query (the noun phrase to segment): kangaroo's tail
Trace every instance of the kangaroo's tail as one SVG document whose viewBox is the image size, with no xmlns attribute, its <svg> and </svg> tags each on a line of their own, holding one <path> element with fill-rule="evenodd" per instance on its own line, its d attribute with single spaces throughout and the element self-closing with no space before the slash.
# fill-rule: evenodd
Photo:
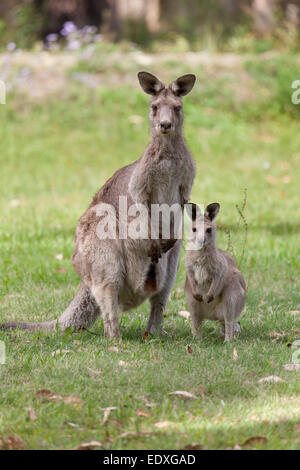
<svg viewBox="0 0 300 470">
<path fill-rule="evenodd" d="M 85 327 L 88 327 L 92 325 L 100 313 L 100 310 L 89 288 L 82 282 L 74 298 L 66 309 L 57 320 L 42 322 L 11 322 L 0 324 L 0 329 L 4 330 L 23 329 L 33 331 L 49 331 L 57 329 L 63 331 L 70 327 L 75 330 L 79 330 Z"/>
</svg>

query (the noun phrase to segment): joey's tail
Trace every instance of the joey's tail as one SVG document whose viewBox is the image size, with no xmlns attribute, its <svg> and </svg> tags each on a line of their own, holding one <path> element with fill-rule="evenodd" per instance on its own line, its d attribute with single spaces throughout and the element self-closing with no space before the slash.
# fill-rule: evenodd
<svg viewBox="0 0 300 470">
<path fill-rule="evenodd" d="M 1 324 L 0 329 L 9 330 L 19 328 L 34 331 L 49 331 L 57 329 L 63 331 L 70 327 L 75 330 L 79 330 L 85 327 L 88 327 L 92 325 L 100 313 L 100 310 L 89 288 L 82 282 L 74 298 L 66 309 L 57 320 L 42 322 L 10 322 Z"/>
</svg>

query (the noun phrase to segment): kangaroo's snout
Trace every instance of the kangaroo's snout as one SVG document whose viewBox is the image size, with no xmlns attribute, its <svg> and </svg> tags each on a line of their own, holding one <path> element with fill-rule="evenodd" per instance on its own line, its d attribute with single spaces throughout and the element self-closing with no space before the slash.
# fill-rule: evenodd
<svg viewBox="0 0 300 470">
<path fill-rule="evenodd" d="M 160 127 L 162 131 L 169 131 L 171 129 L 172 125 L 173 124 L 169 121 L 168 121 L 165 120 L 160 122 Z"/>
</svg>

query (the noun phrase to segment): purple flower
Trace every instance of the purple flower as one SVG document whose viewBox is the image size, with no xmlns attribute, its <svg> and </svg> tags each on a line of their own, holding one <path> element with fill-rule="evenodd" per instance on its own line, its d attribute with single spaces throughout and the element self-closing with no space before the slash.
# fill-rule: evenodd
<svg viewBox="0 0 300 470">
<path fill-rule="evenodd" d="M 50 42 L 56 42 L 58 39 L 58 34 L 52 33 L 50 34 L 48 34 L 46 38 L 47 41 Z"/>
<path fill-rule="evenodd" d="M 81 46 L 81 42 L 78 40 L 73 40 L 69 42 L 67 47 L 69 48 L 67 49 L 74 50 L 79 49 Z"/>
<path fill-rule="evenodd" d="M 16 46 L 17 45 L 13 42 L 11 42 L 7 44 L 7 51 L 12 52 L 15 50 Z"/>
<path fill-rule="evenodd" d="M 81 31 L 84 34 L 95 34 L 97 31 L 97 27 L 88 25 L 87 25 L 83 27 Z"/>
<path fill-rule="evenodd" d="M 64 23 L 63 28 L 61 31 L 61 35 L 63 36 L 67 36 L 72 33 L 76 31 L 77 29 L 76 25 L 72 22 L 70 21 L 68 21 Z"/>
</svg>

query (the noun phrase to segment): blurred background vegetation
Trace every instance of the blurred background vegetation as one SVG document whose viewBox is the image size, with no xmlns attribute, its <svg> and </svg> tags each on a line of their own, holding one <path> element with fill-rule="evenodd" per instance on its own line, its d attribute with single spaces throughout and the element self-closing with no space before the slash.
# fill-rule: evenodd
<svg viewBox="0 0 300 470">
<path fill-rule="evenodd" d="M 282 49 L 297 50 L 299 44 L 300 0 L 152 0 L 0 0 L 0 49 L 4 49 L 13 42 L 19 48 L 48 47 L 55 36 L 63 45 L 65 36 L 64 24 L 71 21 L 79 29 L 87 25 L 96 28 L 101 37 L 111 42 L 128 42 L 153 51 L 167 49 L 198 51 L 204 49 L 237 52 L 262 52 L 272 49 Z"/>
</svg>

